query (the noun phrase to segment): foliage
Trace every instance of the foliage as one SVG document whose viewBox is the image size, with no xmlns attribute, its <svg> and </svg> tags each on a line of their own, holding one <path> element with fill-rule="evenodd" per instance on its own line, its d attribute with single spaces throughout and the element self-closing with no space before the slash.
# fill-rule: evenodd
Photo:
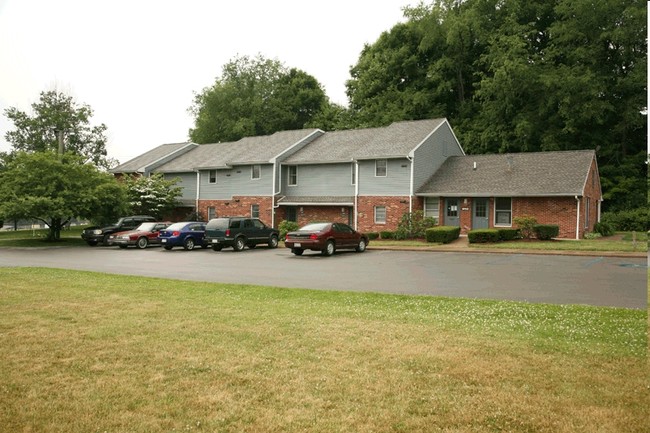
<svg viewBox="0 0 650 433">
<path fill-rule="evenodd" d="M 392 231 L 380 231 L 380 238 L 384 240 L 391 239 L 395 239 L 395 233 Z"/>
<path fill-rule="evenodd" d="M 499 235 L 499 240 L 502 241 L 508 241 L 518 239 L 522 237 L 521 232 L 522 231 L 518 229 L 504 228 L 500 228 L 498 229 Z"/>
<path fill-rule="evenodd" d="M 622 231 L 646 231 L 650 230 L 650 209 L 647 207 L 640 207 L 642 208 L 624 211 L 603 213 L 601 217 L 601 222 L 613 226 L 615 230 Z"/>
<path fill-rule="evenodd" d="M 58 240 L 62 228 L 73 218 L 90 219 L 98 215 L 108 215 L 115 216 L 125 210 L 125 190 L 110 174 L 100 172 L 92 165 L 82 163 L 81 157 L 67 153 L 61 157 L 53 152 L 46 151 L 32 153 L 18 152 L 7 166 L 0 174 L 0 214 L 6 219 L 35 219 L 44 222 L 49 228 L 48 240 Z"/>
<path fill-rule="evenodd" d="M 418 210 L 410 213 L 405 213 L 402 217 L 395 232 L 395 239 L 401 240 L 405 239 L 424 238 L 426 229 L 430 228 L 436 225 L 436 221 L 435 218 L 425 217 L 423 210 Z"/>
<path fill-rule="evenodd" d="M 614 234 L 615 232 L 615 228 L 611 223 L 604 221 L 599 221 L 601 222 L 597 222 L 594 226 L 594 231 L 602 236 L 610 236 Z"/>
<path fill-rule="evenodd" d="M 369 240 L 374 240 L 379 239 L 380 235 L 378 232 L 368 232 L 366 233 L 365 233 Z"/>
<path fill-rule="evenodd" d="M 539 240 L 549 240 L 559 235 L 559 225 L 554 225 L 536 224 L 534 228 L 535 237 Z"/>
<path fill-rule="evenodd" d="M 126 177 L 125 182 L 127 190 L 128 201 L 130 208 L 129 213 L 136 215 L 151 215 L 157 218 L 162 218 L 174 209 L 178 204 L 178 199 L 182 193 L 181 187 L 177 186 L 178 179 L 170 180 L 166 180 L 162 174 L 158 173 L 147 177 Z"/>
<path fill-rule="evenodd" d="M 39 101 L 31 105 L 33 114 L 31 115 L 12 107 L 5 110 L 4 115 L 15 124 L 15 130 L 7 132 L 5 136 L 6 140 L 12 144 L 14 152 L 43 152 L 48 151 L 57 152 L 59 148 L 59 140 L 63 140 L 65 152 L 71 152 L 82 157 L 85 162 L 90 162 L 106 170 L 117 163 L 106 156 L 106 125 L 90 126 L 89 122 L 93 114 L 92 109 L 86 104 L 78 105 L 71 96 L 55 91 L 41 92 Z"/>
<path fill-rule="evenodd" d="M 527 239 L 531 239 L 534 234 L 534 228 L 537 223 L 536 218 L 526 215 L 522 215 L 513 219 L 514 223 L 516 224 L 520 231 L 522 238 Z"/>
<path fill-rule="evenodd" d="M 280 233 L 280 239 L 283 240 L 286 238 L 286 234 L 289 232 L 298 230 L 299 226 L 297 222 L 294 221 L 284 220 L 279 223 L 278 228 L 278 229 Z"/>
<path fill-rule="evenodd" d="M 438 226 L 427 229 L 425 232 L 425 238 L 427 242 L 445 243 L 449 243 L 459 238 L 460 232 L 460 227 L 454 226 Z"/>
<path fill-rule="evenodd" d="M 476 230 L 472 230 L 468 232 L 468 239 L 469 243 L 494 243 L 500 241 L 500 234 L 498 229 L 478 229 Z"/>
<path fill-rule="evenodd" d="M 211 87 L 207 87 L 195 95 L 194 102 L 188 111 L 194 116 L 194 126 L 189 133 L 192 141 L 200 144 L 227 141 L 235 141 L 246 136 L 268 135 L 283 130 L 303 129 L 328 104 L 327 98 L 321 86 L 315 78 L 300 70 L 286 67 L 277 60 L 271 60 L 259 55 L 254 58 L 244 56 L 235 58 L 223 66 L 222 74 Z"/>
</svg>

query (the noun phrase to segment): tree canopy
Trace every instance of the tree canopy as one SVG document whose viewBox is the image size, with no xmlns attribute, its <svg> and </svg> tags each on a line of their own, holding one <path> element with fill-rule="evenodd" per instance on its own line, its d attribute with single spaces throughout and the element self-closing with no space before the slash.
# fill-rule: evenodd
<svg viewBox="0 0 650 433">
<path fill-rule="evenodd" d="M 207 87 L 195 95 L 195 99 L 189 110 L 194 117 L 194 126 L 189 132 L 191 140 L 200 144 L 227 141 L 234 141 L 246 136 L 267 135 L 282 130 L 302 129 L 329 103 L 321 86 L 316 79 L 303 71 L 293 68 L 289 69 L 277 60 L 269 60 L 260 55 L 254 58 L 246 56 L 237 57 L 223 66 L 222 74 L 211 87 Z"/>
<path fill-rule="evenodd" d="M 130 213 L 140 215 L 150 215 L 158 218 L 162 218 L 170 213 L 178 204 L 178 199 L 182 194 L 181 187 L 176 186 L 178 180 L 166 180 L 162 174 L 153 174 L 152 176 L 146 177 L 129 177 L 125 178 L 124 182 L 127 192 L 127 198 L 130 210 Z"/>
<path fill-rule="evenodd" d="M 73 153 L 82 157 L 85 162 L 91 162 L 97 166 L 107 169 L 117 162 L 107 157 L 105 132 L 107 128 L 104 124 L 90 126 L 90 120 L 93 114 L 92 108 L 85 104 L 79 105 L 70 96 L 58 91 L 40 92 L 39 101 L 31 105 L 33 113 L 29 114 L 14 107 L 7 108 L 4 113 L 6 117 L 14 123 L 15 129 L 7 132 L 5 136 L 8 142 L 12 144 L 14 151 L 37 152 L 52 151 L 57 152 L 60 144 L 64 144 L 64 151 Z"/>
</svg>

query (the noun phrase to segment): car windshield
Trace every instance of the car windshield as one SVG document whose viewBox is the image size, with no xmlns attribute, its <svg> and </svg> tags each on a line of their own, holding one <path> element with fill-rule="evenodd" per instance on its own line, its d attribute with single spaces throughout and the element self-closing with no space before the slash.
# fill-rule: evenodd
<svg viewBox="0 0 650 433">
<path fill-rule="evenodd" d="M 299 230 L 302 231 L 322 231 L 326 229 L 329 225 L 329 223 L 311 223 L 300 228 Z"/>
<path fill-rule="evenodd" d="M 183 222 L 181 223 L 176 223 L 171 225 L 166 228 L 167 231 L 179 231 L 183 229 L 187 224 L 188 223 Z"/>
<path fill-rule="evenodd" d="M 154 228 L 156 224 L 157 223 L 151 222 L 145 222 L 147 223 L 143 223 L 139 226 L 138 226 L 136 230 L 139 231 L 152 231 Z"/>
</svg>

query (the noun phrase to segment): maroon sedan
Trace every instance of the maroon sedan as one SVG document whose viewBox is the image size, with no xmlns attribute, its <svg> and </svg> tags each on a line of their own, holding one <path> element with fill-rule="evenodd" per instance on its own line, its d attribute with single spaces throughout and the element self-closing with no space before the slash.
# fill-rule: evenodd
<svg viewBox="0 0 650 433">
<path fill-rule="evenodd" d="M 167 228 L 172 223 L 168 222 L 144 222 L 134 230 L 119 232 L 114 234 L 109 237 L 108 242 L 109 245 L 117 245 L 121 248 L 126 248 L 131 245 L 141 249 L 143 249 L 152 244 L 159 245 L 158 235 L 160 230 Z"/>
<path fill-rule="evenodd" d="M 285 246 L 291 249 L 292 253 L 296 255 L 301 255 L 306 250 L 320 251 L 324 256 L 330 256 L 338 249 L 353 249 L 359 252 L 365 251 L 369 241 L 366 235 L 353 229 L 349 225 L 341 223 L 324 222 L 322 223 L 312 223 L 305 226 L 296 231 L 287 233 L 285 240 Z"/>
</svg>

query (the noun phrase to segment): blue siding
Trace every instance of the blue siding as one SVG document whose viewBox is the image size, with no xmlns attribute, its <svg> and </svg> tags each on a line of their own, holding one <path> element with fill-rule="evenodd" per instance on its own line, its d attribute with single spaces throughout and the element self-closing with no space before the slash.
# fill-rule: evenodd
<svg viewBox="0 0 650 433">
<path fill-rule="evenodd" d="M 387 174 L 384 178 L 375 176 L 375 160 L 364 160 L 359 162 L 359 195 L 384 196 L 408 196 L 410 189 L 410 181 L 411 163 L 407 158 L 401 159 L 389 159 L 387 162 Z"/>
<path fill-rule="evenodd" d="M 288 169 L 286 165 L 282 167 L 282 195 L 293 196 L 350 196 L 354 195 L 355 187 L 352 183 L 352 163 L 336 163 L 336 164 L 302 165 L 297 165 L 297 185 L 293 186 L 288 186 Z"/>
<path fill-rule="evenodd" d="M 223 169 L 217 170 L 217 183 L 209 183 L 209 170 L 201 170 L 200 187 L 200 193 L 201 199 L 210 200 L 230 199 L 233 195 L 242 196 L 270 196 L 272 192 L 272 178 L 273 164 L 263 164 L 261 167 L 261 177 L 258 179 L 251 179 L 251 165 L 236 166 L 231 169 Z"/>
<path fill-rule="evenodd" d="M 182 194 L 180 198 L 185 203 L 191 202 L 195 202 L 196 198 L 196 172 L 189 172 L 187 173 L 164 173 L 164 179 L 167 180 L 179 179 L 179 181 L 176 185 L 182 188 Z"/>
<path fill-rule="evenodd" d="M 464 155 L 450 128 L 448 123 L 444 123 L 414 152 L 414 191 L 423 185 L 439 168 L 448 156 L 455 156 Z"/>
</svg>

